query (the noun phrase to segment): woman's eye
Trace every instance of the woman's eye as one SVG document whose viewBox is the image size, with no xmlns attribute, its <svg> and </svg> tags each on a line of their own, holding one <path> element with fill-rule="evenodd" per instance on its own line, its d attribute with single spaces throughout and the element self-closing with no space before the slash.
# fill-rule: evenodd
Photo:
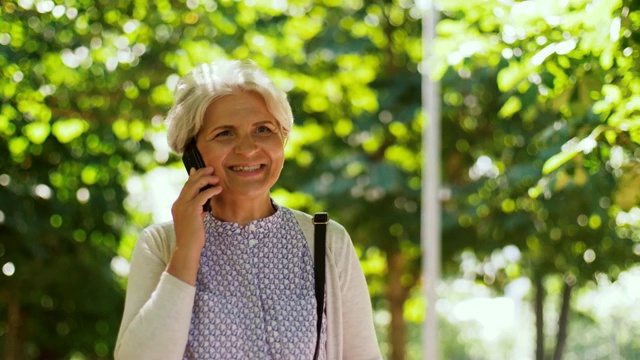
<svg viewBox="0 0 640 360">
<path fill-rule="evenodd" d="M 261 126 L 257 128 L 257 132 L 260 133 L 271 133 L 273 132 L 269 127 L 265 126 Z"/>
<path fill-rule="evenodd" d="M 217 138 L 222 137 L 226 137 L 231 135 L 231 132 L 227 130 L 223 131 L 222 131 L 217 134 L 216 135 L 215 137 Z"/>
</svg>

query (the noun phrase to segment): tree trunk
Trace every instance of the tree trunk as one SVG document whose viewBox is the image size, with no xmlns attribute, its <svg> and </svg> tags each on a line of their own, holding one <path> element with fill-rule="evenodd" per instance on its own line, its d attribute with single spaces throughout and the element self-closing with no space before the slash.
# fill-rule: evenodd
<svg viewBox="0 0 640 360">
<path fill-rule="evenodd" d="M 553 360 L 562 360 L 564 350 L 566 345 L 567 335 L 568 318 L 570 310 L 570 306 L 571 294 L 573 286 L 565 282 L 563 290 L 563 296 L 562 300 L 560 316 L 558 322 L 558 327 L 557 342 L 555 350 Z"/>
<path fill-rule="evenodd" d="M 536 323 L 536 353 L 535 360 L 544 360 L 544 355 L 545 351 L 544 346 L 544 321 L 543 304 L 545 296 L 545 290 L 540 277 L 535 277 L 534 281 L 535 293 L 534 308 Z"/>
<path fill-rule="evenodd" d="M 389 332 L 389 339 L 391 352 L 389 360 L 404 360 L 405 356 L 406 336 L 406 331 L 404 319 L 404 305 L 408 296 L 408 292 L 405 286 L 402 285 L 401 278 L 404 272 L 406 259 L 401 251 L 396 251 L 387 253 L 387 262 L 389 279 L 387 296 L 388 298 L 391 317 Z"/>
<path fill-rule="evenodd" d="M 20 328 L 21 322 L 20 305 L 17 298 L 11 292 L 7 292 L 6 300 L 7 298 L 7 315 L 8 327 L 6 335 L 5 333 L 4 356 L 4 360 L 18 360 L 22 358 L 21 353 Z"/>
</svg>

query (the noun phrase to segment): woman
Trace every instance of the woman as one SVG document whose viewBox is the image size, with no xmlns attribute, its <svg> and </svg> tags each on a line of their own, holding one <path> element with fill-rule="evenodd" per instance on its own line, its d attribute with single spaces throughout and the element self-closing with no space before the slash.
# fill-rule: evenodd
<svg viewBox="0 0 640 360">
<path fill-rule="evenodd" d="M 189 177 L 172 208 L 173 222 L 153 225 L 144 230 L 133 252 L 124 312 L 115 352 L 116 359 L 313 359 L 316 343 L 316 325 L 317 317 L 312 256 L 313 226 L 309 215 L 278 205 L 270 198 L 270 190 L 279 177 L 284 161 L 284 143 L 293 123 L 292 111 L 285 95 L 252 61 L 221 61 L 199 66 L 179 81 L 176 92 L 176 101 L 167 118 L 169 145 L 179 154 L 194 140 L 206 167 L 189 170 Z M 343 227 L 331 220 L 327 229 L 325 315 L 321 333 L 319 359 L 381 359 L 374 332 L 370 301 L 365 280 L 350 239 Z M 203 212 L 203 206 L 209 202 L 211 212 Z"/>
</svg>

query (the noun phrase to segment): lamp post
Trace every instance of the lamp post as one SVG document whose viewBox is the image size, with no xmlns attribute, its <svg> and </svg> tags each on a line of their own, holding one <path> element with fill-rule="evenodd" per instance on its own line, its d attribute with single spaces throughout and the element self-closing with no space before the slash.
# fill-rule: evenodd
<svg viewBox="0 0 640 360">
<path fill-rule="evenodd" d="M 425 123 L 422 135 L 423 149 L 421 234 L 423 286 L 427 301 L 426 317 L 423 326 L 423 360 L 435 360 L 439 359 L 438 336 L 438 319 L 436 310 L 437 290 L 440 279 L 441 255 L 441 213 L 440 190 L 440 149 L 441 145 L 440 112 L 440 83 L 432 78 L 431 68 L 434 58 L 432 53 L 438 16 L 434 0 L 417 0 L 417 5 L 421 8 L 423 16 L 422 21 L 423 57 L 421 69 L 422 77 L 422 104 Z"/>
</svg>

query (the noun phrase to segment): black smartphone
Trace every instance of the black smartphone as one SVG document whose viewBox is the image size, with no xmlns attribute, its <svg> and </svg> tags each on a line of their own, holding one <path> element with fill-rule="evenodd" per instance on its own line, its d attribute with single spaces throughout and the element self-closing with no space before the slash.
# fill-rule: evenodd
<svg viewBox="0 0 640 360">
<path fill-rule="evenodd" d="M 197 147 L 195 137 L 185 148 L 182 159 L 188 174 L 191 168 L 200 169 L 206 166 L 202 157 Z M 203 211 L 210 212 L 211 210 L 210 202 L 208 200 L 203 206 Z M 203 191 L 212 187 L 212 185 L 208 185 L 199 190 Z"/>
</svg>

